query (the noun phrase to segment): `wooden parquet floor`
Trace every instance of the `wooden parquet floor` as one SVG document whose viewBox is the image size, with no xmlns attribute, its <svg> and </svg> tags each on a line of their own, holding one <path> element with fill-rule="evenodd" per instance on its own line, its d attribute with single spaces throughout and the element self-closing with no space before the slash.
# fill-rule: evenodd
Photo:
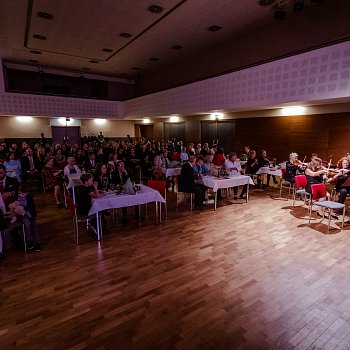
<svg viewBox="0 0 350 350">
<path fill-rule="evenodd" d="M 217 211 L 192 212 L 182 209 L 176 213 L 174 193 L 169 194 L 169 218 L 160 225 L 155 225 L 153 211 L 149 205 L 149 221 L 144 221 L 140 228 L 130 211 L 130 225 L 110 227 L 100 245 L 91 234 L 82 232 L 81 245 L 74 244 L 69 210 L 55 208 L 52 194 L 42 194 L 37 197 L 44 248 L 41 253 L 12 251 L 0 263 L 0 349 L 180 349 L 350 349 L 350 225 L 340 232 L 339 227 L 326 234 L 326 223 L 307 224 L 305 207 L 292 208 L 292 201 L 275 200 L 276 189 L 262 192 L 252 190 L 249 204 L 221 202 Z"/>
</svg>

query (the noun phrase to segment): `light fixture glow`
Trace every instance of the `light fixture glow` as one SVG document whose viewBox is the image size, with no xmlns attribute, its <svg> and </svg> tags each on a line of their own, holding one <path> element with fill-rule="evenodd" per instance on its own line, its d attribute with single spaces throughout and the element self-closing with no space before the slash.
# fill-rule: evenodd
<svg viewBox="0 0 350 350">
<path fill-rule="evenodd" d="M 28 116 L 17 116 L 16 119 L 20 122 L 27 123 L 32 121 L 32 117 Z"/>
<path fill-rule="evenodd" d="M 146 123 L 150 123 L 150 119 L 148 118 L 144 118 L 143 121 L 143 123 L 148 124 Z"/>
<path fill-rule="evenodd" d="M 305 111 L 305 107 L 301 106 L 292 106 L 288 107 L 282 108 L 282 115 L 287 116 L 299 115 L 303 115 Z"/>
<path fill-rule="evenodd" d="M 224 117 L 223 113 L 212 113 L 210 116 L 211 119 L 214 120 L 223 119 L 223 115 Z"/>
<path fill-rule="evenodd" d="M 72 124 L 73 123 L 73 119 L 71 118 L 59 118 L 58 120 L 61 125 L 67 125 L 67 126 Z"/>
<path fill-rule="evenodd" d="M 94 119 L 95 123 L 99 125 L 102 125 L 106 123 L 106 119 L 102 119 L 98 118 L 99 119 Z"/>
<path fill-rule="evenodd" d="M 170 117 L 170 122 L 171 122 L 175 123 L 179 121 L 179 117 L 177 116 L 174 116 Z"/>
</svg>

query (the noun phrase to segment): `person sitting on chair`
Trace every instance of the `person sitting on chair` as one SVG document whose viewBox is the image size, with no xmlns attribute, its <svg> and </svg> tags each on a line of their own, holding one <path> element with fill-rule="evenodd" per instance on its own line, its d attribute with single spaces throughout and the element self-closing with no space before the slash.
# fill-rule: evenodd
<svg viewBox="0 0 350 350">
<path fill-rule="evenodd" d="M 92 198 L 98 198 L 99 194 L 97 182 L 93 182 L 93 175 L 88 173 L 80 175 L 80 179 L 82 183 L 82 186 L 77 187 L 77 210 L 78 214 L 83 215 L 88 215 L 90 209 L 92 205 Z"/>
<path fill-rule="evenodd" d="M 232 176 L 241 174 L 242 169 L 241 166 L 240 162 L 237 158 L 237 154 L 233 152 L 231 154 L 230 152 L 228 159 L 225 161 L 224 166 L 228 175 Z M 237 199 L 238 187 L 239 186 L 234 186 L 236 187 L 233 187 L 234 194 L 234 198 L 235 200 Z"/>
<path fill-rule="evenodd" d="M 75 159 L 73 156 L 69 156 L 67 160 L 68 163 L 69 164 L 64 167 L 64 175 L 66 176 L 72 174 L 79 174 L 82 172 L 76 164 Z"/>
<path fill-rule="evenodd" d="M 0 193 L 7 209 L 9 204 L 13 202 L 17 197 L 18 190 L 19 184 L 16 178 L 13 178 L 6 176 L 6 169 L 4 165 L 0 164 Z"/>
</svg>

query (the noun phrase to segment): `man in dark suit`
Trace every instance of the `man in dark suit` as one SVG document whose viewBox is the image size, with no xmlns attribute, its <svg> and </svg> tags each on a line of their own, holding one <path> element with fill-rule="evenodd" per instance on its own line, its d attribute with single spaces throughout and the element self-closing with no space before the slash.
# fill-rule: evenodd
<svg viewBox="0 0 350 350">
<path fill-rule="evenodd" d="M 190 156 L 188 161 L 183 166 L 179 178 L 179 192 L 194 193 L 195 197 L 194 209 L 201 210 L 204 208 L 203 202 L 205 199 L 205 191 L 206 189 L 204 185 L 196 183 L 196 180 L 200 177 L 195 172 L 193 168 L 196 162 L 195 156 Z"/>
<path fill-rule="evenodd" d="M 7 209 L 9 204 L 13 202 L 17 197 L 19 184 L 16 178 L 13 178 L 6 176 L 6 169 L 4 165 L 0 165 L 0 192 Z"/>
<path fill-rule="evenodd" d="M 25 153 L 22 158 L 21 160 L 22 178 L 24 183 L 28 178 L 38 178 L 38 176 L 40 168 L 40 162 L 37 157 L 33 155 L 33 151 L 29 146 L 25 151 Z"/>
<path fill-rule="evenodd" d="M 89 157 L 84 163 L 84 168 L 86 172 L 90 171 L 95 169 L 97 163 L 95 154 L 92 152 L 89 153 Z"/>
</svg>

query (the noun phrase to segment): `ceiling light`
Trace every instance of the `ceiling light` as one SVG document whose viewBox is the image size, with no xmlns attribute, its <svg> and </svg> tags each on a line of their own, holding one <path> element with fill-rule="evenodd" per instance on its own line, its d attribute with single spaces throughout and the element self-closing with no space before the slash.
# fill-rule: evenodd
<svg viewBox="0 0 350 350">
<path fill-rule="evenodd" d="M 42 53 L 40 51 L 36 50 L 31 50 L 30 53 L 35 54 L 41 55 L 40 54 Z"/>
<path fill-rule="evenodd" d="M 102 125 L 106 123 L 106 119 L 105 119 L 97 118 L 99 119 L 94 119 L 94 122 L 98 125 Z"/>
<path fill-rule="evenodd" d="M 65 126 L 67 125 L 71 125 L 73 123 L 73 119 L 71 118 L 59 118 L 58 121 L 60 124 Z"/>
<path fill-rule="evenodd" d="M 259 3 L 260 6 L 268 6 L 274 3 L 276 0 L 260 0 Z"/>
<path fill-rule="evenodd" d="M 291 106 L 283 108 L 282 109 L 282 115 L 286 116 L 303 115 L 305 111 L 305 107 L 301 106 Z"/>
<path fill-rule="evenodd" d="M 150 123 L 150 119 L 148 118 L 144 118 L 143 121 L 143 123 L 147 124 Z"/>
<path fill-rule="evenodd" d="M 159 61 L 159 58 L 151 57 L 153 58 L 148 59 L 151 61 Z"/>
<path fill-rule="evenodd" d="M 129 33 L 123 32 L 119 34 L 121 35 L 120 36 L 124 38 L 130 38 L 132 35 Z"/>
<path fill-rule="evenodd" d="M 95 60 L 90 60 L 90 63 L 95 63 L 95 64 L 99 63 L 99 61 Z"/>
<path fill-rule="evenodd" d="M 285 18 L 286 14 L 286 13 L 283 9 L 283 8 L 278 7 L 280 8 L 277 8 L 274 14 L 274 17 L 273 18 L 277 20 L 283 20 Z"/>
<path fill-rule="evenodd" d="M 16 119 L 20 122 L 26 123 L 31 122 L 33 118 L 29 116 L 17 116 Z"/>
<path fill-rule="evenodd" d="M 172 46 L 172 49 L 177 50 L 179 50 L 183 48 L 183 46 L 179 45 L 176 45 Z"/>
<path fill-rule="evenodd" d="M 36 39 L 41 40 L 45 40 L 48 38 L 46 36 L 37 34 L 33 34 L 33 38 Z"/>
<path fill-rule="evenodd" d="M 171 116 L 170 118 L 170 122 L 175 123 L 179 121 L 179 117 L 177 116 Z"/>
<path fill-rule="evenodd" d="M 163 10 L 163 8 L 161 6 L 157 5 L 152 5 L 150 6 L 149 6 L 148 10 L 152 13 L 153 13 L 157 14 L 162 12 Z"/>
<path fill-rule="evenodd" d="M 109 53 L 113 52 L 113 50 L 108 48 L 103 48 L 102 51 L 105 52 Z"/>
<path fill-rule="evenodd" d="M 211 119 L 214 120 L 223 119 L 224 115 L 223 113 L 212 113 L 210 116 Z"/>
<path fill-rule="evenodd" d="M 53 19 L 53 15 L 49 13 L 45 12 L 43 12 L 39 11 L 38 13 L 37 11 L 37 16 L 41 18 L 51 20 Z"/>
<path fill-rule="evenodd" d="M 218 25 L 213 25 L 207 28 L 209 31 L 215 32 L 218 31 L 222 29 L 222 27 Z"/>
<path fill-rule="evenodd" d="M 303 11 L 304 7 L 304 1 L 302 0 L 295 0 L 293 7 L 293 11 L 296 12 L 298 12 Z"/>
</svg>

